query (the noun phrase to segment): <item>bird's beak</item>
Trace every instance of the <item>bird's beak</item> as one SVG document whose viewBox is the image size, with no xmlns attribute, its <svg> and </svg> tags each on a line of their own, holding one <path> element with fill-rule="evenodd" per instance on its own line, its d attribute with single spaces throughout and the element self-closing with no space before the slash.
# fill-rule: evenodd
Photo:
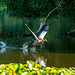
<svg viewBox="0 0 75 75">
<path fill-rule="evenodd" d="M 44 40 L 47 42 L 47 39 Z"/>
</svg>

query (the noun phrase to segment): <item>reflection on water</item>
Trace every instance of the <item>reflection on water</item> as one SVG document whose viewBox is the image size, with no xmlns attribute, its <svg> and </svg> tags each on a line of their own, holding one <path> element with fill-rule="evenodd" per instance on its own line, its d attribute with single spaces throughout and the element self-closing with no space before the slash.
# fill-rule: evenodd
<svg viewBox="0 0 75 75">
<path fill-rule="evenodd" d="M 1 54 L 0 52 L 0 64 L 5 63 L 14 63 L 12 62 L 17 63 L 26 63 L 27 60 L 33 60 L 34 62 L 38 59 L 39 55 L 40 57 L 44 56 L 42 57 L 47 58 L 47 63 L 46 61 L 47 66 L 51 66 L 62 67 L 66 67 L 75 66 L 75 61 L 74 57 L 75 59 L 75 54 L 69 53 L 51 53 L 47 51 L 46 53 L 44 49 L 41 49 L 41 51 L 37 50 L 37 52 L 34 52 L 34 56 L 35 54 L 37 58 L 37 59 L 34 58 L 32 54 L 33 54 L 33 51 L 32 53 L 29 49 L 27 54 L 25 51 L 25 55 L 23 50 L 16 49 L 18 50 L 15 49 L 13 50 L 11 49 L 12 50 L 8 49 L 7 48 L 6 52 L 5 52 Z"/>
<path fill-rule="evenodd" d="M 38 30 L 40 23 L 40 18 L 22 18 L 10 17 L 5 11 L 5 9 L 0 9 L 1 10 L 0 17 L 0 41 L 3 41 L 6 45 L 6 47 L 1 47 L 0 52 L 0 64 L 5 63 L 12 63 L 10 62 L 19 63 L 24 63 L 28 60 L 32 60 L 35 61 L 35 59 L 32 54 L 36 55 L 37 57 L 36 61 L 37 60 L 43 60 L 45 58 L 47 58 L 47 63 L 46 61 L 47 66 L 53 66 L 62 67 L 75 66 L 75 53 L 74 55 L 75 51 L 75 38 L 70 37 L 62 35 L 60 34 L 71 31 L 73 29 L 75 29 L 75 27 L 74 18 L 72 17 L 73 18 L 65 17 L 67 18 L 63 17 L 53 18 L 49 19 L 49 21 L 50 27 L 48 32 L 46 36 L 45 37 L 48 41 L 49 42 L 45 43 L 40 47 L 35 47 L 37 48 L 32 47 L 28 48 L 28 41 L 35 41 L 31 38 L 33 37 L 22 37 L 20 38 L 15 36 L 26 34 L 30 34 L 29 33 L 26 27 L 25 28 L 25 23 L 29 26 L 32 31 L 35 32 Z M 43 58 L 42 57 L 43 55 Z"/>
<path fill-rule="evenodd" d="M 42 65 L 45 67 L 46 67 L 47 57 L 46 59 L 42 56 L 38 56 L 34 54 L 32 54 L 35 59 L 35 63 Z"/>
<path fill-rule="evenodd" d="M 6 48 L 4 46 L 2 49 L 1 47 L 0 53 L 2 53 L 6 51 Z"/>
</svg>

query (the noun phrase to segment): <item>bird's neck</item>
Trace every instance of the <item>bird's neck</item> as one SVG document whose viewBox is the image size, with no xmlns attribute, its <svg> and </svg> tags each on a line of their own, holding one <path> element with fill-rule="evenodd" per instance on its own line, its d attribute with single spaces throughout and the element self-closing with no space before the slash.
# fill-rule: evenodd
<svg viewBox="0 0 75 75">
<path fill-rule="evenodd" d="M 41 25 L 43 25 L 43 22 L 41 22 Z"/>
</svg>

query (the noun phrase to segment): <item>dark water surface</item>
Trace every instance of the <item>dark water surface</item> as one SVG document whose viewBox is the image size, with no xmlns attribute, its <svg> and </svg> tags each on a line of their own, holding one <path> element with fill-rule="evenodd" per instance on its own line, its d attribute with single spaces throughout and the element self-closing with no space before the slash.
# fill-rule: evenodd
<svg viewBox="0 0 75 75">
<path fill-rule="evenodd" d="M 25 26 L 25 22 L 30 27 L 32 31 L 36 32 L 38 30 L 40 23 L 41 18 L 25 18 L 27 17 L 23 18 L 11 17 L 10 18 L 9 13 L 6 13 L 6 8 L 1 8 L 0 6 L 0 41 L 6 42 L 5 43 L 7 48 L 0 48 L 0 64 L 7 63 L 12 63 L 10 62 L 19 63 L 26 63 L 27 60 L 31 60 L 35 61 L 36 59 L 32 56 L 35 55 L 38 59 L 38 56 L 44 56 L 42 57 L 47 58 L 47 66 L 65 67 L 67 67 L 74 66 L 75 68 L 75 38 L 73 37 L 65 36 L 61 35 L 62 33 L 72 31 L 70 30 L 75 29 L 75 25 L 74 18 L 68 17 L 64 18 L 66 17 L 50 18 L 49 21 L 50 27 L 48 32 L 46 36 L 45 37 L 48 41 L 48 42 L 43 44 L 42 48 L 38 47 L 36 48 L 36 52 L 32 52 L 31 48 L 25 50 L 21 49 L 23 48 L 23 44 L 28 41 L 33 41 L 32 37 L 25 37 L 21 38 L 17 37 L 18 35 L 25 34 L 29 34 L 29 33 Z M 0 46 L 2 46 L 1 43 Z"/>
</svg>

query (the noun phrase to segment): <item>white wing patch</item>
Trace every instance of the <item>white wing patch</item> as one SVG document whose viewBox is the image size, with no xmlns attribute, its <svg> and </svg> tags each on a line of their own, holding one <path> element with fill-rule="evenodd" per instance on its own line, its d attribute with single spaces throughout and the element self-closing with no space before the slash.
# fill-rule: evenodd
<svg viewBox="0 0 75 75">
<path fill-rule="evenodd" d="M 45 35 L 45 34 L 48 32 L 45 31 L 41 32 L 38 38 L 39 38 L 43 39 Z"/>
</svg>

